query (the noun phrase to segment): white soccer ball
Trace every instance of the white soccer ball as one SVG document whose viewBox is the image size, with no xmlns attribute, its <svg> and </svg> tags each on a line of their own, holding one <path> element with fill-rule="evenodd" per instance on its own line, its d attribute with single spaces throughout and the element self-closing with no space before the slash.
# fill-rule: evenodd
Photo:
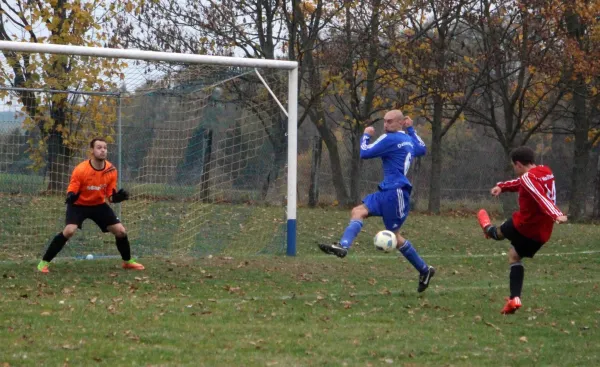
<svg viewBox="0 0 600 367">
<path fill-rule="evenodd" d="M 397 244 L 397 240 L 396 235 L 392 232 L 388 230 L 384 230 L 377 233 L 374 238 L 374 244 L 376 249 L 382 251 L 387 252 L 391 252 L 396 248 Z"/>
<path fill-rule="evenodd" d="M 94 258 L 92 254 L 88 254 L 86 257 L 87 260 L 93 260 L 93 258 Z"/>
</svg>

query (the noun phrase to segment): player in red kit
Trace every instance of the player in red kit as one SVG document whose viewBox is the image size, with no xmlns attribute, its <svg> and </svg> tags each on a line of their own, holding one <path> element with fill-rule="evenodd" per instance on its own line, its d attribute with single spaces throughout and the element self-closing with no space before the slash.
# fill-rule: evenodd
<svg viewBox="0 0 600 367">
<path fill-rule="evenodd" d="M 517 179 L 498 183 L 491 191 L 492 196 L 497 196 L 504 192 L 518 192 L 519 211 L 515 212 L 511 218 L 507 220 L 499 227 L 492 225 L 488 213 L 482 208 L 478 213 L 478 221 L 484 232 L 485 237 L 497 240 L 507 239 L 511 241 L 511 247 L 508 254 L 510 269 L 510 297 L 501 312 L 503 314 L 511 314 L 521 307 L 521 294 L 524 277 L 524 268 L 521 260 L 525 257 L 532 258 L 539 249 L 550 239 L 554 223 L 566 223 L 567 218 L 556 205 L 556 195 L 554 175 L 548 167 L 535 164 L 535 155 L 533 149 L 523 146 L 513 150 L 510 155 L 514 171 L 518 177 Z"/>
</svg>

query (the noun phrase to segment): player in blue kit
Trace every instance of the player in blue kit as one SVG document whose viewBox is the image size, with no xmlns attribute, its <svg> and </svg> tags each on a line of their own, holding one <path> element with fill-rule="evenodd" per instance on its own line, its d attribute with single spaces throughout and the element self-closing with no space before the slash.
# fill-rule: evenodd
<svg viewBox="0 0 600 367">
<path fill-rule="evenodd" d="M 428 286 L 431 278 L 435 273 L 435 269 L 424 262 L 410 242 L 398 233 L 408 215 L 410 207 L 410 194 L 412 190 L 412 185 L 406 177 L 413 157 L 423 156 L 426 152 L 426 146 L 414 129 L 412 119 L 405 117 L 400 110 L 391 110 L 384 115 L 384 127 L 385 133 L 372 143 L 370 141 L 375 132 L 374 128 L 370 126 L 365 129 L 361 142 L 360 155 L 361 159 L 381 158 L 383 163 L 384 179 L 379 185 L 379 191 L 366 196 L 363 200 L 363 204 L 357 206 L 352 209 L 350 222 L 338 244 L 320 244 L 319 248 L 324 252 L 342 258 L 346 256 L 354 240 L 363 227 L 363 220 L 370 216 L 377 216 L 382 217 L 386 229 L 394 232 L 397 238 L 398 250 L 419 272 L 419 281 L 418 292 L 423 292 Z"/>
</svg>

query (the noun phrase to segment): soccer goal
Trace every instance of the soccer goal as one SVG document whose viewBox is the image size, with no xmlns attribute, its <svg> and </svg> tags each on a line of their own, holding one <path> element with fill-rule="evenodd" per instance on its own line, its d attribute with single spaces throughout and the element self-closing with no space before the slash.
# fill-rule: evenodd
<svg viewBox="0 0 600 367">
<path fill-rule="evenodd" d="M 64 227 L 64 198 L 72 170 L 80 162 L 88 158 L 90 140 L 95 137 L 105 137 L 109 144 L 108 160 L 118 168 L 120 186 L 131 192 L 131 199 L 114 207 L 128 231 L 134 255 L 183 256 L 276 253 L 296 254 L 297 62 L 18 42 L 0 41 L 0 205 L 3 211 L 0 221 L 0 260 L 38 257 L 51 237 Z M 117 256 L 112 235 L 102 235 L 93 222 L 87 221 L 61 253 L 67 256 Z"/>
</svg>

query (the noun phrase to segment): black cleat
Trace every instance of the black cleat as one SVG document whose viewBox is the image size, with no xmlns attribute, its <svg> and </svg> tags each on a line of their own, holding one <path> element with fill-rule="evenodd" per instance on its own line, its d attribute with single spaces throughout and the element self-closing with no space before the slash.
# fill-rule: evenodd
<svg viewBox="0 0 600 367">
<path fill-rule="evenodd" d="M 342 247 L 338 244 L 319 244 L 319 247 L 324 253 L 334 255 L 340 258 L 342 258 L 346 256 L 348 252 L 348 250 Z"/>
<path fill-rule="evenodd" d="M 435 268 L 429 265 L 427 273 L 423 274 L 419 276 L 419 280 L 418 291 L 419 293 L 424 291 L 428 288 L 430 280 L 435 274 Z"/>
</svg>

